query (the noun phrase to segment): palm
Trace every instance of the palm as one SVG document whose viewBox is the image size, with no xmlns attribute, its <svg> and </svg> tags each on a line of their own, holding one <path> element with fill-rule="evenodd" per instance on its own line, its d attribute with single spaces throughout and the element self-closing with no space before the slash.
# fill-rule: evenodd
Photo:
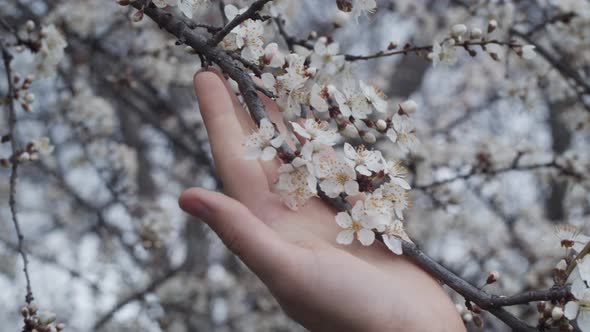
<svg viewBox="0 0 590 332">
<path fill-rule="evenodd" d="M 311 199 L 306 206 L 295 212 L 288 209 L 272 191 L 277 175 L 278 161 L 262 162 L 244 160 L 241 142 L 256 127 L 215 73 L 204 73 L 197 76 L 196 89 L 202 114 L 211 143 L 217 171 L 223 182 L 226 193 L 240 202 L 232 201 L 219 194 L 207 193 L 218 197 L 202 197 L 206 194 L 197 189 L 185 192 L 181 198 L 181 205 L 190 213 L 192 201 L 210 199 L 212 206 L 226 200 L 223 213 L 234 213 L 229 217 L 237 220 L 231 225 L 209 223 L 231 250 L 239 256 L 267 285 L 287 312 L 306 327 L 315 330 L 371 330 L 369 325 L 374 324 L 374 329 L 382 329 L 390 323 L 405 330 L 416 327 L 412 322 L 420 322 L 419 316 L 428 317 L 434 312 L 445 312 L 453 317 L 452 305 L 438 284 L 423 271 L 407 261 L 392 254 L 379 242 L 367 248 L 357 243 L 347 246 L 338 245 L 335 240 L 340 227 L 334 222 L 335 211 L 318 199 Z M 276 104 L 266 98 L 265 103 L 272 120 L 284 130 Z"/>
</svg>

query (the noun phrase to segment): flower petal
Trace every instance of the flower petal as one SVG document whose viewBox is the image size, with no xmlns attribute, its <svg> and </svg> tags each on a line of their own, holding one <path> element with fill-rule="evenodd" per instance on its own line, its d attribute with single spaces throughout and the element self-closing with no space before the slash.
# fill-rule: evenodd
<svg viewBox="0 0 590 332">
<path fill-rule="evenodd" d="M 391 236 L 383 235 L 382 237 L 384 242 L 389 249 L 389 250 L 398 255 L 402 255 L 403 254 L 402 245 L 402 241 L 396 237 L 395 236 Z"/>
<path fill-rule="evenodd" d="M 354 231 L 350 230 L 343 230 L 337 235 L 336 242 L 343 245 L 347 245 L 351 244 L 354 238 Z"/>
<path fill-rule="evenodd" d="M 335 218 L 338 225 L 343 228 L 349 228 L 352 224 L 353 221 L 352 220 L 351 216 L 346 212 L 339 212 L 336 216 Z"/>
<path fill-rule="evenodd" d="M 354 180 L 350 180 L 345 183 L 344 188 L 345 193 L 349 195 L 355 195 L 359 193 L 359 183 Z"/>
<path fill-rule="evenodd" d="M 274 159 L 277 154 L 277 152 L 275 148 L 270 146 L 268 146 L 264 148 L 260 157 L 261 160 L 268 161 Z"/>
<path fill-rule="evenodd" d="M 362 229 L 357 232 L 357 235 L 359 242 L 365 246 L 369 246 L 373 243 L 375 239 L 375 235 L 373 231 L 366 229 Z"/>
<path fill-rule="evenodd" d="M 579 307 L 578 303 L 574 301 L 567 302 L 564 308 L 564 313 L 565 317 L 571 320 L 573 320 L 576 318 L 578 311 Z"/>
</svg>

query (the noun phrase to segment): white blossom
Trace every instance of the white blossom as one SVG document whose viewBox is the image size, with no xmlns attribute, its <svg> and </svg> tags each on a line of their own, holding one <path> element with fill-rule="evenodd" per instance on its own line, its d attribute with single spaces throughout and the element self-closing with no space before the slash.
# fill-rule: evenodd
<svg viewBox="0 0 590 332">
<path fill-rule="evenodd" d="M 313 108 L 319 112 L 325 112 L 329 110 L 329 105 L 327 99 L 329 95 L 326 87 L 321 86 L 316 83 L 312 86 L 309 97 L 309 103 Z"/>
<path fill-rule="evenodd" d="M 404 219 L 403 214 L 404 210 L 411 206 L 409 195 L 408 191 L 399 185 L 393 182 L 389 182 L 382 185 L 379 189 L 381 189 L 383 198 L 392 203 L 392 208 L 398 218 L 402 220 Z"/>
<path fill-rule="evenodd" d="M 347 162 L 358 172 L 363 175 L 370 176 L 374 172 L 380 172 L 383 168 L 382 160 L 383 158 L 381 152 L 377 150 L 368 150 L 362 145 L 358 146 L 356 149 L 348 143 L 344 143 L 344 152 Z"/>
<path fill-rule="evenodd" d="M 387 110 L 387 102 L 385 99 L 385 95 L 382 91 L 371 85 L 367 84 L 360 80 L 359 84 L 362 91 L 369 104 L 373 106 L 375 110 L 381 113 L 385 113 Z"/>
<path fill-rule="evenodd" d="M 582 332 L 590 332 L 590 289 L 588 286 L 590 282 L 589 276 L 587 272 L 590 270 L 590 257 L 586 256 L 583 260 L 578 262 L 578 266 L 573 277 L 573 282 L 571 288 L 571 293 L 576 299 L 567 303 L 564 308 L 564 316 L 570 320 L 576 320 L 578 326 Z"/>
<path fill-rule="evenodd" d="M 327 44 L 327 37 L 320 37 L 317 41 L 314 46 L 314 51 L 311 55 L 310 62 L 310 66 L 319 69 L 323 69 L 326 73 L 330 75 L 334 75 L 344 64 L 345 60 L 343 55 L 339 54 L 339 44 L 335 42 Z"/>
<path fill-rule="evenodd" d="M 405 179 L 405 174 L 406 176 L 407 171 L 401 164 L 401 162 L 397 161 L 386 161 L 384 168 L 385 174 L 389 176 L 390 182 L 398 185 L 404 189 L 408 190 L 412 189 L 408 183 Z"/>
<path fill-rule="evenodd" d="M 353 3 L 353 7 L 351 13 L 352 18 L 358 21 L 358 19 L 361 15 L 366 14 L 371 14 L 375 12 L 377 7 L 377 5 L 376 0 L 354 0 Z"/>
<path fill-rule="evenodd" d="M 39 153 L 43 155 L 47 155 L 52 153 L 53 152 L 55 147 L 52 145 L 50 139 L 47 137 L 42 137 L 38 139 L 37 139 L 32 142 L 34 150 Z"/>
<path fill-rule="evenodd" d="M 336 216 L 336 223 L 344 229 L 338 234 L 336 239 L 337 243 L 345 245 L 351 244 L 354 239 L 355 234 L 360 243 L 365 246 L 371 245 L 375 239 L 375 235 L 372 229 L 377 228 L 381 228 L 381 225 L 373 218 L 365 213 L 365 209 L 362 201 L 358 200 L 350 212 L 339 212 Z"/>
<path fill-rule="evenodd" d="M 42 76 L 50 76 L 54 74 L 57 66 L 63 58 L 65 54 L 64 50 L 67 46 L 67 43 L 62 34 L 57 29 L 54 24 L 42 27 L 41 33 L 42 37 L 41 42 L 41 47 L 36 58 L 36 66 L 37 72 Z"/>
<path fill-rule="evenodd" d="M 390 138 L 392 142 L 397 143 L 402 151 L 407 152 L 415 149 L 418 143 L 418 140 L 415 135 L 415 129 L 409 117 L 402 115 L 395 114 L 392 119 L 393 128 L 388 129 L 386 135 Z"/>
<path fill-rule="evenodd" d="M 455 44 L 456 43 L 454 39 L 448 39 L 442 42 L 434 41 L 432 53 L 429 56 L 433 62 L 433 66 L 436 67 L 440 63 L 447 65 L 451 65 L 457 62 L 457 54 Z"/>
<path fill-rule="evenodd" d="M 235 47 L 241 50 L 241 56 L 246 60 L 258 64 L 259 60 L 264 54 L 264 43 L 262 37 L 264 30 L 262 22 L 257 20 L 248 19 L 242 22 L 231 31 L 232 32 L 225 37 L 230 40 L 222 45 L 226 46 Z M 232 5 L 226 5 L 224 8 L 225 15 L 230 21 L 247 10 L 247 8 L 238 9 L 238 8 Z"/>
<path fill-rule="evenodd" d="M 324 150 L 322 150 L 313 157 L 316 175 L 321 179 L 320 187 L 327 196 L 333 198 L 338 197 L 341 193 L 345 193 L 348 195 L 355 195 L 359 193 L 359 185 L 356 179 L 356 173 L 353 167 L 346 162 L 337 158 Z"/>
<path fill-rule="evenodd" d="M 590 241 L 590 237 L 587 236 L 581 233 L 581 231 L 575 226 L 567 224 L 562 225 L 555 226 L 555 234 L 559 240 L 562 247 L 571 247 L 574 251 L 579 252 L 583 249 L 586 244 Z"/>
<path fill-rule="evenodd" d="M 332 146 L 336 144 L 340 137 L 336 130 L 330 127 L 329 123 L 324 121 L 310 118 L 307 118 L 302 126 L 295 122 L 291 122 L 294 132 L 300 136 L 311 141 L 314 145 L 314 147 L 318 148 L 322 145 Z"/>
<path fill-rule="evenodd" d="M 285 63 L 285 57 L 280 51 L 277 43 L 269 43 L 264 50 L 264 59 L 268 67 L 278 68 L 282 67 Z"/>
<path fill-rule="evenodd" d="M 317 181 L 314 168 L 311 161 L 313 150 L 312 144 L 307 143 L 301 150 L 300 156 L 295 158 L 291 163 L 281 165 L 278 170 L 279 178 L 276 188 L 283 201 L 290 209 L 295 210 L 303 206 L 311 198 L 317 195 Z"/>
<path fill-rule="evenodd" d="M 336 101 L 343 116 L 347 117 L 352 116 L 358 119 L 365 119 L 372 111 L 367 99 L 357 87 L 356 82 L 349 74 L 343 79 L 342 92 L 332 85 L 331 84 L 328 88 L 330 95 Z"/>
<path fill-rule="evenodd" d="M 287 112 L 292 114 L 299 115 L 301 103 L 307 103 L 309 99 L 309 93 L 305 88 L 305 84 L 310 76 L 316 71 L 312 68 L 308 68 L 304 65 L 305 58 L 296 54 L 290 54 L 285 58 L 288 65 L 283 74 L 276 76 L 270 73 L 265 73 L 260 76 L 265 87 L 279 97 L 277 101 L 280 106 Z"/>
<path fill-rule="evenodd" d="M 280 147 L 284 140 L 282 135 L 275 137 L 275 126 L 267 119 L 265 118 L 260 121 L 260 128 L 247 137 L 244 145 L 245 149 L 245 158 L 249 160 L 260 158 L 262 160 L 270 160 L 274 159 L 277 153 L 276 148 Z"/>
<path fill-rule="evenodd" d="M 402 247 L 402 241 L 411 242 L 404 229 L 402 221 L 395 219 L 389 224 L 385 228 L 385 229 L 381 235 L 384 243 L 388 248 L 389 250 L 398 255 L 402 255 L 403 252 Z"/>
</svg>

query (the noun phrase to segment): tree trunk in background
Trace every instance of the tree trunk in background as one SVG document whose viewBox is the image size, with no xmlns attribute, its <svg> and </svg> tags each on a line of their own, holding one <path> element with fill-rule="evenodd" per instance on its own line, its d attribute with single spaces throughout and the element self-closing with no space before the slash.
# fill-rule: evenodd
<svg viewBox="0 0 590 332">
<path fill-rule="evenodd" d="M 559 116 L 572 105 L 570 102 L 566 102 L 549 103 L 550 108 L 548 121 L 552 138 L 552 146 L 553 152 L 557 155 L 563 154 L 568 148 L 571 142 L 571 134 Z M 567 192 L 568 184 L 567 180 L 555 178 L 550 179 L 550 191 L 546 198 L 546 217 L 556 223 L 563 221 L 566 217 L 564 202 L 565 197 Z"/>
</svg>

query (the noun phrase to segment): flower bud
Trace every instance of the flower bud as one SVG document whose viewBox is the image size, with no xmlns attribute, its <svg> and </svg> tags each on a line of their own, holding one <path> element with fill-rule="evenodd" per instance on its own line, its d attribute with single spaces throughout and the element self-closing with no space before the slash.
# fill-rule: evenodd
<svg viewBox="0 0 590 332">
<path fill-rule="evenodd" d="M 29 311 L 27 307 L 22 307 L 20 311 L 21 315 L 25 318 L 29 317 Z M 7 159 L 2 159 L 5 160 Z"/>
<path fill-rule="evenodd" d="M 26 103 L 31 104 L 35 101 L 35 96 L 34 94 L 29 92 L 25 95 L 24 99 Z"/>
<path fill-rule="evenodd" d="M 43 311 L 38 315 L 39 323 L 42 325 L 48 325 L 54 322 L 56 318 L 56 314 L 52 312 L 48 311 Z"/>
<path fill-rule="evenodd" d="M 25 27 L 28 32 L 32 32 L 35 28 L 35 24 L 34 21 L 30 20 L 29 20 L 25 23 Z"/>
<path fill-rule="evenodd" d="M 18 158 L 19 161 L 22 162 L 30 161 L 31 159 L 30 154 L 28 152 L 24 152 L 20 154 Z"/>
<path fill-rule="evenodd" d="M 417 111 L 418 107 L 417 103 L 414 101 L 410 99 L 409 99 L 400 104 L 400 107 L 404 113 L 409 114 L 415 113 Z"/>
<path fill-rule="evenodd" d="M 344 12 L 351 12 L 353 7 L 352 2 L 348 0 L 337 0 L 336 2 L 338 9 Z"/>
<path fill-rule="evenodd" d="M 478 39 L 482 37 L 482 30 L 478 28 L 472 28 L 470 32 L 470 38 L 473 39 Z"/>
<path fill-rule="evenodd" d="M 487 32 L 490 33 L 497 29 L 498 24 L 496 20 L 490 20 L 488 23 Z"/>
<path fill-rule="evenodd" d="M 564 312 L 562 308 L 557 306 L 555 307 L 554 307 L 551 313 L 551 316 L 554 321 L 558 321 L 559 320 L 564 316 Z"/>
<path fill-rule="evenodd" d="M 451 35 L 454 37 L 460 37 L 464 35 L 467 31 L 467 27 L 463 24 L 455 24 L 451 29 Z"/>
<path fill-rule="evenodd" d="M 369 132 L 366 132 L 362 137 L 362 138 L 366 143 L 373 144 L 376 142 L 376 138 L 375 135 Z"/>
<path fill-rule="evenodd" d="M 376 126 L 378 130 L 383 131 L 386 129 L 387 129 L 387 124 L 385 120 L 381 119 L 380 119 L 376 121 Z"/>
<path fill-rule="evenodd" d="M 351 138 L 357 138 L 359 135 L 359 133 L 357 129 L 354 125 L 350 124 L 348 124 L 341 130 L 341 134 L 346 137 Z"/>
<path fill-rule="evenodd" d="M 56 325 L 56 329 L 59 331 L 61 331 L 65 329 L 65 325 L 64 323 L 60 323 Z"/>
<path fill-rule="evenodd" d="M 466 312 L 466 313 L 462 315 L 462 319 L 466 322 L 471 322 L 473 320 L 473 316 L 470 312 Z"/>
<path fill-rule="evenodd" d="M 498 280 L 500 276 L 498 271 L 494 271 L 490 272 L 487 278 L 486 283 L 486 284 L 490 284 L 494 283 Z"/>
<path fill-rule="evenodd" d="M 138 22 L 142 20 L 144 15 L 144 13 L 141 9 L 140 11 L 138 11 L 134 14 L 133 14 L 132 18 L 133 22 Z"/>
</svg>

